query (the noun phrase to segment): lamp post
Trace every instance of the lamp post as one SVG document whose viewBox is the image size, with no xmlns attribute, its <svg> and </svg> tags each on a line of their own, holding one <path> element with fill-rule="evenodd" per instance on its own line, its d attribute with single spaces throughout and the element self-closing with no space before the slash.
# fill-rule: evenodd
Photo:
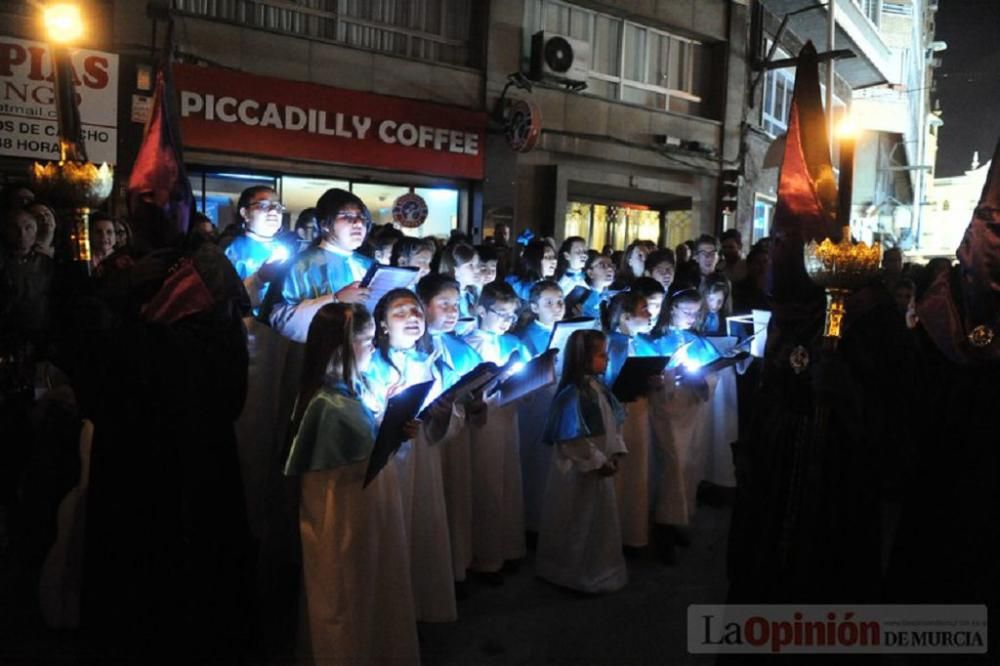
<svg viewBox="0 0 1000 666">
<path fill-rule="evenodd" d="M 84 33 L 84 24 L 78 6 L 70 4 L 53 4 L 43 8 L 43 20 L 49 40 L 54 82 L 60 154 L 58 163 L 33 163 L 29 174 L 34 190 L 59 208 L 70 211 L 72 222 L 70 231 L 73 260 L 85 264 L 88 271 L 91 257 L 89 241 L 89 215 L 91 210 L 101 205 L 110 194 L 113 183 L 112 169 L 105 163 L 99 167 L 88 160 L 82 136 L 82 129 L 73 81 L 73 73 L 69 50 L 69 46 L 78 41 Z"/>
</svg>

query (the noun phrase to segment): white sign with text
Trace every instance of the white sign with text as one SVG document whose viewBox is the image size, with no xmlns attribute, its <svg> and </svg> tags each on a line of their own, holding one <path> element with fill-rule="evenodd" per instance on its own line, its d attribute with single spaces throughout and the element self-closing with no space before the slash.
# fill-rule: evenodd
<svg viewBox="0 0 1000 666">
<path fill-rule="evenodd" d="M 58 132 L 50 51 L 48 44 L 4 36 L 0 36 L 0 155 L 55 161 L 59 157 Z M 83 49 L 70 49 L 83 133 L 83 138 L 89 159 L 96 163 L 115 164 L 117 143 L 118 56 L 110 53 Z"/>
</svg>

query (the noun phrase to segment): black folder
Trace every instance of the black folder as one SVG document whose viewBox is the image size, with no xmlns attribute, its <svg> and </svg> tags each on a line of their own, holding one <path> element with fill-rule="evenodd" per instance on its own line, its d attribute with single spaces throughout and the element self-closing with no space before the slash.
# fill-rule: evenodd
<svg viewBox="0 0 1000 666">
<path fill-rule="evenodd" d="M 549 349 L 554 349 L 563 350 L 571 334 L 578 330 L 596 329 L 596 319 L 587 317 L 577 317 L 556 322 L 553 328 L 547 347 Z"/>
<path fill-rule="evenodd" d="M 650 391 L 650 378 L 663 373 L 670 359 L 668 356 L 631 356 L 626 359 L 611 390 L 621 403 L 633 402 Z"/>
<path fill-rule="evenodd" d="M 434 382 L 428 381 L 418 384 L 412 385 L 388 400 L 384 416 L 375 441 L 366 474 L 364 485 L 365 488 L 378 474 L 406 439 L 404 432 L 404 426 L 415 418 L 423 405 Z"/>
</svg>

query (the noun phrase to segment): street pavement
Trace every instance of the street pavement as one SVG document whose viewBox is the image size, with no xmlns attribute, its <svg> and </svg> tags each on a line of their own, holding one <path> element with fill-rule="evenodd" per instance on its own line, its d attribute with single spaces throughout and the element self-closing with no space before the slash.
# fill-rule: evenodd
<svg viewBox="0 0 1000 666">
<path fill-rule="evenodd" d="M 597 596 L 582 595 L 550 585 L 534 576 L 533 552 L 529 554 L 516 573 L 505 576 L 504 585 L 492 586 L 474 579 L 467 583 L 467 598 L 459 602 L 457 623 L 419 625 L 423 666 L 471 666 L 589 664 L 668 664 L 672 666 L 712 664 L 715 657 L 686 653 L 686 615 L 689 604 L 723 603 L 726 596 L 726 547 L 730 510 L 700 506 L 696 515 L 691 547 L 679 549 L 677 566 L 667 567 L 658 561 L 650 547 L 628 559 L 629 585 L 619 592 Z"/>
</svg>

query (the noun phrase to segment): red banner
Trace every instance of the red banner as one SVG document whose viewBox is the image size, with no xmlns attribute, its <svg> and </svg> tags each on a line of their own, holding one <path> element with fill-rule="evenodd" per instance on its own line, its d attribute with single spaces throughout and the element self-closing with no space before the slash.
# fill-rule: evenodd
<svg viewBox="0 0 1000 666">
<path fill-rule="evenodd" d="M 486 113 L 420 101 L 248 74 L 224 69 L 175 64 L 175 83 L 179 94 L 182 138 L 186 147 L 293 159 L 298 158 L 468 179 L 482 179 L 484 162 Z"/>
</svg>

